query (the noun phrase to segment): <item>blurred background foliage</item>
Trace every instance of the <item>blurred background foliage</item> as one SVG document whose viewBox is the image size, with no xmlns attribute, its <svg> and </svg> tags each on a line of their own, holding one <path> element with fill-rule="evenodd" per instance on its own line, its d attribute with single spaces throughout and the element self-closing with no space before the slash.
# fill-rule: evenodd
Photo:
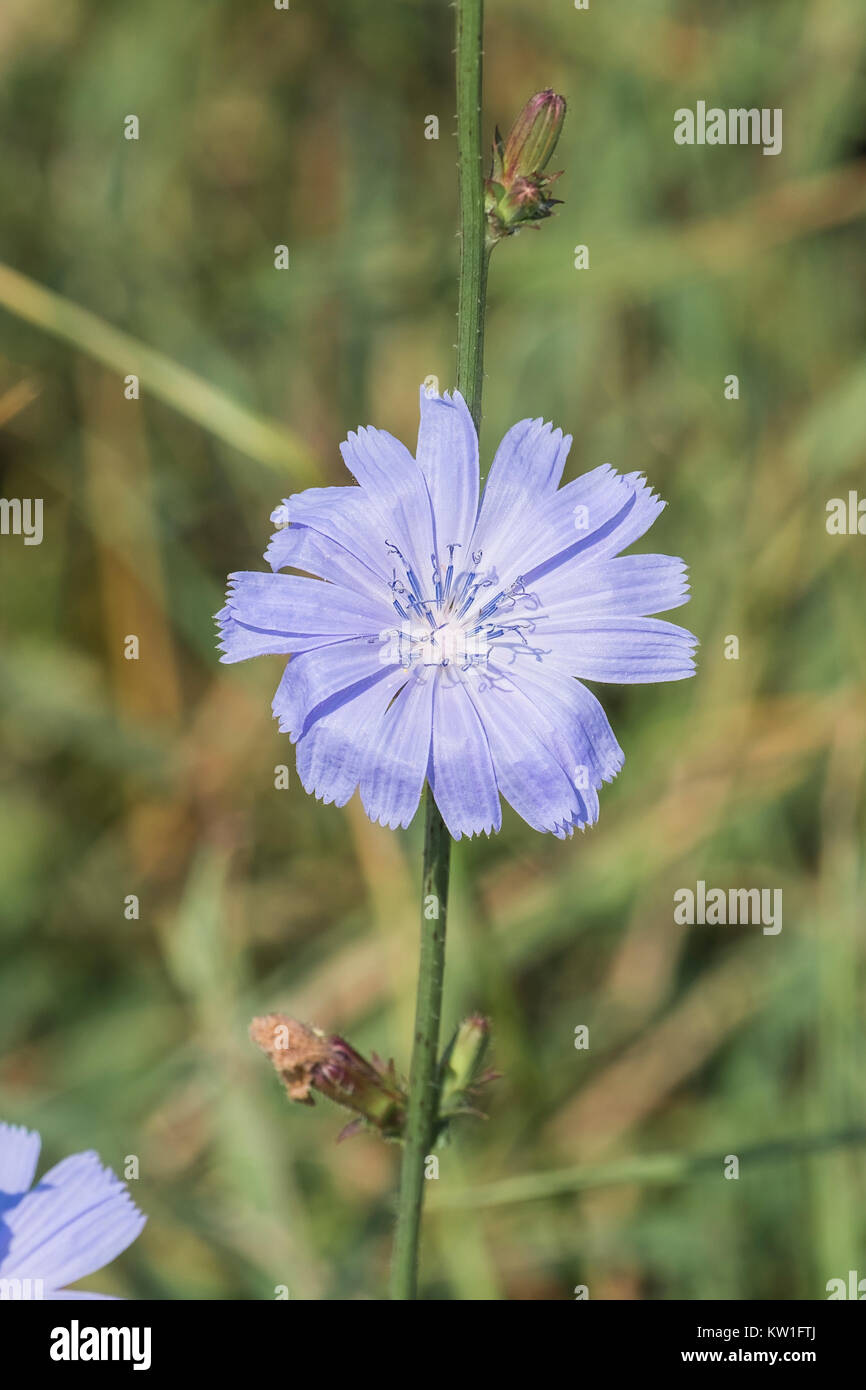
<svg viewBox="0 0 866 1390">
<path fill-rule="evenodd" d="M 305 797 L 269 709 L 282 661 L 218 666 L 212 623 L 229 569 L 260 567 L 272 507 L 300 485 L 346 481 L 336 445 L 353 426 L 373 422 L 414 443 L 418 383 L 430 373 L 452 384 L 456 286 L 453 10 L 443 1 L 294 0 L 290 12 L 228 0 L 179 7 L 174 0 L 5 0 L 0 16 L 0 402 L 2 495 L 45 499 L 43 545 L 0 537 L 2 765 L 0 776 L 0 1114 L 43 1131 L 47 1159 L 92 1146 L 117 1169 L 140 1156 L 135 1195 L 150 1221 L 136 1247 L 90 1285 L 136 1297 L 220 1299 L 381 1297 L 387 1272 L 397 1151 L 365 1135 L 337 1147 L 340 1113 L 291 1107 L 245 1033 L 251 1015 L 281 1008 L 408 1065 L 417 942 L 418 826 L 398 835 Z M 863 12 L 858 0 L 633 0 L 578 12 L 565 0 L 488 0 L 485 122 L 507 125 L 528 94 L 550 84 L 568 97 L 558 217 L 498 248 L 491 273 L 482 457 L 517 417 L 543 414 L 576 435 L 567 477 L 605 462 L 645 472 L 671 505 L 642 546 L 687 557 L 695 596 L 680 618 L 702 638 L 698 679 L 674 686 L 599 689 L 628 758 L 593 831 L 561 845 L 506 814 L 501 836 L 457 846 L 444 1029 L 477 1008 L 495 1020 L 489 1120 L 464 1122 L 432 1193 L 423 1275 L 427 1296 L 452 1299 L 568 1299 L 584 1283 L 594 1298 L 821 1298 L 827 1279 L 866 1269 L 866 1149 L 849 1138 L 812 1151 L 811 1138 L 866 1128 L 863 894 L 864 538 L 827 535 L 825 503 L 864 482 L 866 123 Z M 784 152 L 674 145 L 673 110 L 696 103 L 784 108 Z M 783 888 L 784 930 L 675 926 L 672 894 L 696 883 Z M 744 1156 L 739 1182 L 721 1177 L 724 1154 Z M 141 401 L 124 400 L 123 378 L 141 373 Z M 291 764 L 290 789 L 274 789 L 274 768 Z M 125 635 L 140 637 L 140 660 L 123 659 Z M 127 114 L 140 117 L 140 140 L 122 138 Z M 290 270 L 273 269 L 278 243 L 290 247 Z M 728 373 L 740 376 L 740 400 L 723 398 Z M 590 246 L 590 269 L 573 269 L 578 243 Z M 423 138 L 426 115 L 439 116 L 439 141 Z M 139 895 L 140 919 L 124 918 L 126 895 Z M 588 1052 L 572 1043 L 578 1024 L 590 1027 Z"/>
</svg>

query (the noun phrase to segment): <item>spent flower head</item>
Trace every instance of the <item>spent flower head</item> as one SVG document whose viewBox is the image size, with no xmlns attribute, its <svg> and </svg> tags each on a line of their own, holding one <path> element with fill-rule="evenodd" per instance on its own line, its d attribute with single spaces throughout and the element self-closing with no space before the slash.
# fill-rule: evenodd
<svg viewBox="0 0 866 1390">
<path fill-rule="evenodd" d="M 376 1056 L 369 1062 L 339 1035 L 326 1035 L 323 1031 L 300 1022 L 284 1014 L 274 1013 L 252 1020 L 250 1037 L 270 1057 L 290 1099 L 308 1105 L 314 1104 L 313 1091 L 356 1113 L 358 1119 L 341 1136 L 366 1123 L 387 1138 L 400 1137 L 405 1121 L 406 1095 L 399 1083 L 392 1063 L 385 1065 Z"/>
</svg>

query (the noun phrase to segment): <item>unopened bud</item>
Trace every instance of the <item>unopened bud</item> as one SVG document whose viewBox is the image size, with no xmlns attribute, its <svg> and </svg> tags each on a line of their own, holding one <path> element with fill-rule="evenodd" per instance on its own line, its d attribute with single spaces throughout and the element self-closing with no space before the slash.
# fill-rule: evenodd
<svg viewBox="0 0 866 1390">
<path fill-rule="evenodd" d="M 504 181 L 509 182 L 519 175 L 539 175 L 544 171 L 555 149 L 565 118 L 566 104 L 564 99 L 549 89 L 532 97 L 527 103 L 516 120 L 504 144 L 502 159 L 502 173 Z"/>
<path fill-rule="evenodd" d="M 549 190 L 562 171 L 550 175 L 544 172 L 557 144 L 566 113 L 566 100 L 549 89 L 535 95 L 527 102 L 504 142 L 497 128 L 490 176 L 485 182 L 485 205 L 490 241 L 495 242 L 527 225 L 536 225 L 551 214 L 555 205 L 562 201 L 552 197 Z"/>
<path fill-rule="evenodd" d="M 489 1073 L 482 1073 L 481 1069 L 488 1046 L 490 1031 L 490 1021 L 478 1013 L 460 1023 L 440 1062 L 440 1115 L 444 1119 L 453 1114 L 468 1111 L 478 1113 L 470 1103 L 478 1087 L 494 1077 Z"/>
</svg>

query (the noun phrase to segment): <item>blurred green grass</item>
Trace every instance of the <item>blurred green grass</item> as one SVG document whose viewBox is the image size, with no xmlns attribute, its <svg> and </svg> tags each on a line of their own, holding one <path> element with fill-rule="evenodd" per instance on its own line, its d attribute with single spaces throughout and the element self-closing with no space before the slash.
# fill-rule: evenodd
<svg viewBox="0 0 866 1390">
<path fill-rule="evenodd" d="M 259 565 L 272 507 L 299 484 L 344 481 L 337 445 L 351 427 L 371 421 L 413 443 L 419 380 L 452 381 L 456 268 L 451 7 L 333 0 L 277 12 L 222 0 L 180 11 L 166 0 L 121 7 L 100 0 L 10 0 L 0 17 L 0 230 L 0 461 L 3 496 L 45 497 L 45 541 L 38 548 L 1 538 L 0 1114 L 42 1129 L 49 1157 L 92 1146 L 116 1167 L 139 1154 L 138 1200 L 151 1218 L 141 1241 L 96 1285 L 138 1298 L 269 1298 L 278 1284 L 300 1299 L 380 1297 L 389 1253 L 395 1153 L 364 1137 L 336 1147 L 337 1113 L 291 1109 L 245 1035 L 251 1014 L 281 1007 L 408 1064 L 415 955 L 418 827 L 398 836 L 369 825 L 355 804 L 340 812 L 273 785 L 275 764 L 294 761 L 268 710 L 281 661 L 219 667 L 211 627 L 228 570 Z M 499 838 L 457 847 L 445 1027 L 473 1008 L 492 1015 L 497 1082 L 487 1123 L 467 1123 L 443 1157 L 425 1264 L 426 1293 L 445 1298 L 568 1299 L 579 1282 L 596 1298 L 821 1297 L 827 1279 L 864 1266 L 866 1155 L 856 1145 L 766 1162 L 725 1183 L 720 1158 L 770 1142 L 861 1128 L 866 1114 L 863 915 L 864 633 L 862 538 L 826 535 L 825 502 L 863 484 L 865 123 L 863 18 L 856 0 L 713 6 L 666 0 L 579 12 L 550 0 L 488 0 L 485 48 L 487 125 L 506 124 L 530 92 L 552 84 L 569 98 L 558 217 L 498 249 L 491 273 L 482 458 L 516 417 L 542 414 L 575 434 L 568 477 L 603 462 L 644 471 L 671 504 L 644 544 L 688 559 L 694 596 L 681 619 L 702 638 L 698 679 L 680 686 L 599 689 L 628 760 L 593 831 L 564 845 L 536 836 L 508 812 Z M 719 1175 L 557 1192 L 543 1199 L 450 1210 L 448 1194 L 535 1174 L 719 1150 Z M 783 932 L 674 926 L 672 893 L 697 881 L 784 888 Z M 673 110 L 697 101 L 784 108 L 784 152 L 674 145 Z M 124 401 L 123 376 L 139 370 L 143 399 Z M 141 660 L 123 661 L 125 634 L 140 635 Z M 277 243 L 291 247 L 291 270 L 272 269 Z M 139 142 L 121 139 L 127 113 L 141 119 Z M 590 245 L 590 270 L 572 269 L 577 243 Z M 440 141 L 423 139 L 426 114 L 440 116 Z M 740 376 L 740 401 L 723 399 L 726 374 Z M 578 1023 L 590 1026 L 590 1051 L 572 1047 Z M 740 661 L 723 659 L 729 633 L 740 636 Z M 139 921 L 122 914 L 129 893 L 141 897 Z"/>
</svg>

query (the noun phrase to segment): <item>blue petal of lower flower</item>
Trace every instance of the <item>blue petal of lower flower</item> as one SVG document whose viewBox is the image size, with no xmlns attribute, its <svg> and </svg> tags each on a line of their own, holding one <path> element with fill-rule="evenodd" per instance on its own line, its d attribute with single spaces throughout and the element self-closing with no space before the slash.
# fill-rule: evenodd
<svg viewBox="0 0 866 1390">
<path fill-rule="evenodd" d="M 2 1268 L 4 1277 L 42 1279 L 46 1287 L 56 1289 L 101 1269 L 130 1245 L 142 1229 L 146 1219 L 134 1205 L 123 1183 L 108 1169 L 104 1168 L 96 1154 L 88 1152 L 69 1157 L 46 1173 L 37 1185 L 2 1219 L 12 1234 Z"/>
<path fill-rule="evenodd" d="M 36 1132 L 3 1123 L 0 1127 L 0 1195 L 16 1195 L 27 1191 L 31 1186 L 36 1169 L 41 1145 L 40 1135 Z"/>
</svg>

